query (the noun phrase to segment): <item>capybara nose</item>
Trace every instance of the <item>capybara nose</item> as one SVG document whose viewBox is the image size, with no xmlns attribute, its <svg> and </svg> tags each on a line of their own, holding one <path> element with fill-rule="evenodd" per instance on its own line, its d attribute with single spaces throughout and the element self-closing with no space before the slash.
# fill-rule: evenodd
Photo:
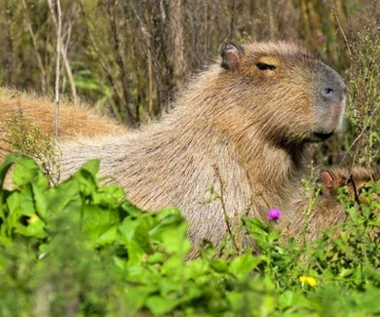
<svg viewBox="0 0 380 317">
<path fill-rule="evenodd" d="M 318 99 L 323 103 L 330 104 L 334 104 L 342 102 L 346 99 L 346 87 L 344 83 L 342 78 L 332 69 L 324 64 L 320 63 L 318 69 L 317 75 L 319 78 L 319 86 L 316 86 L 317 89 L 316 92 L 318 95 Z"/>
<path fill-rule="evenodd" d="M 346 93 L 344 88 L 338 86 L 336 87 L 331 87 L 323 88 L 321 91 L 321 95 L 324 101 L 327 102 L 337 102 L 342 101 Z"/>
</svg>

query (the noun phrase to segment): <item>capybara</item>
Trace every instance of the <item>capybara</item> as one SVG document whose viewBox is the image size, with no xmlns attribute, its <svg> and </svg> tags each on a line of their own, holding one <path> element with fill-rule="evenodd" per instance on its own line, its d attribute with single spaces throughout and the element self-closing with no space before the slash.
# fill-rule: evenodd
<svg viewBox="0 0 380 317">
<path fill-rule="evenodd" d="M 329 169 L 324 169 L 320 170 L 318 180 L 321 185 L 321 195 L 325 198 L 332 198 L 336 199 L 339 193 L 338 191 L 341 187 L 345 188 L 347 193 L 356 198 L 360 202 L 364 202 L 364 198 L 361 192 L 368 185 L 380 179 L 380 172 L 377 168 L 358 167 L 356 166 L 352 168 L 345 168 L 337 167 Z M 380 201 L 380 197 L 377 196 L 372 198 Z"/>
<path fill-rule="evenodd" d="M 0 162 L 2 162 L 5 156 L 10 150 L 6 137 L 4 126 L 4 120 L 6 120 L 16 113 L 21 114 L 30 120 L 38 126 L 43 134 L 49 134 L 54 137 L 55 108 L 53 103 L 46 98 L 40 97 L 30 93 L 19 92 L 5 87 L 0 87 Z M 91 137 L 104 134 L 120 133 L 128 131 L 116 121 L 101 115 L 94 110 L 84 105 L 77 106 L 64 102 L 60 106 L 60 124 L 59 135 L 62 140 L 69 138 L 84 136 Z"/>
<path fill-rule="evenodd" d="M 344 221 L 348 217 L 342 205 L 338 202 L 339 188 L 344 188 L 346 194 L 354 199 L 360 204 L 368 203 L 367 199 L 362 190 L 373 185 L 375 182 L 380 180 L 380 172 L 375 168 L 361 167 L 355 166 L 351 168 L 345 167 L 333 167 L 329 169 L 323 169 L 319 170 L 317 183 L 321 185 L 321 190 L 318 196 L 316 196 L 316 202 L 310 205 L 310 198 L 304 197 L 299 201 L 298 205 L 299 209 L 305 211 L 296 214 L 293 220 L 283 227 L 283 233 L 284 239 L 289 237 L 304 238 L 310 240 L 320 237 L 322 229 L 335 225 Z M 369 199 L 373 201 L 380 201 L 380 197 L 374 192 Z M 373 230 L 372 234 L 378 234 L 378 230 Z M 341 227 L 334 234 L 339 235 Z"/>
<path fill-rule="evenodd" d="M 177 206 L 190 224 L 189 235 L 196 247 L 204 238 L 217 245 L 239 216 L 246 214 L 268 223 L 267 212 L 269 208 L 279 208 L 284 212 L 277 225 L 289 227 L 299 216 L 302 199 L 301 177 L 303 176 L 308 154 L 308 144 L 325 140 L 341 128 L 346 96 L 346 89 L 342 79 L 336 72 L 309 53 L 296 45 L 282 42 L 245 44 L 244 46 L 228 43 L 222 50 L 220 60 L 193 79 L 177 100 L 172 111 L 158 122 L 133 132 L 95 138 L 81 138 L 61 143 L 61 170 L 65 178 L 87 161 L 94 158 L 101 159 L 101 175 L 114 175 L 115 181 L 124 187 L 130 199 L 143 209 L 155 210 L 171 205 Z M 344 216 L 331 220 L 340 222 Z M 321 222 L 314 230 L 320 230 Z"/>
</svg>

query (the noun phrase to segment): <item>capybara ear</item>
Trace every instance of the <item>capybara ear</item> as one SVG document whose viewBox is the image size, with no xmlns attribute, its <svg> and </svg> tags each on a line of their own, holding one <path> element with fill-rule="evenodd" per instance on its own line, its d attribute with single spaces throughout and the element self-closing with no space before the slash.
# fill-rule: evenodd
<svg viewBox="0 0 380 317">
<path fill-rule="evenodd" d="M 335 181 L 334 174 L 328 170 L 324 169 L 322 169 L 319 171 L 319 175 L 318 180 L 322 185 L 322 190 L 323 194 L 325 194 L 324 191 L 326 191 L 330 190 L 334 187 Z"/>
<path fill-rule="evenodd" d="M 331 188 L 334 184 L 335 179 L 333 173 L 332 174 L 329 170 L 321 169 L 319 172 L 319 176 L 318 181 L 320 182 L 327 187 Z"/>
<path fill-rule="evenodd" d="M 244 49 L 239 45 L 235 43 L 231 42 L 228 42 L 223 45 L 221 52 L 222 62 L 221 66 L 226 69 L 229 70 L 236 70 L 244 53 Z"/>
</svg>

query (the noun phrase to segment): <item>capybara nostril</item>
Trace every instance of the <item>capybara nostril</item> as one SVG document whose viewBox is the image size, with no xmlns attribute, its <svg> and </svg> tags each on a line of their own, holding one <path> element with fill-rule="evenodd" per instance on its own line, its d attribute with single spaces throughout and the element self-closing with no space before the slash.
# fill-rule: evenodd
<svg viewBox="0 0 380 317">
<path fill-rule="evenodd" d="M 325 88 L 323 89 L 322 90 L 322 96 L 327 99 L 331 99 L 334 98 L 335 94 L 335 92 L 333 88 Z"/>
</svg>

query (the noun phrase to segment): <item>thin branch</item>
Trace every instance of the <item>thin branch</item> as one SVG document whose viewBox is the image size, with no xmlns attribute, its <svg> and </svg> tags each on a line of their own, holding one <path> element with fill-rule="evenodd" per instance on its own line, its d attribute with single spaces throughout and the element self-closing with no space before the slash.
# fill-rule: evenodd
<svg viewBox="0 0 380 317">
<path fill-rule="evenodd" d="M 117 32 L 117 28 L 115 18 L 115 0 L 111 0 L 111 3 L 107 3 L 106 8 L 109 17 L 110 27 L 114 44 L 113 46 L 114 52 L 116 58 L 116 62 L 119 68 L 122 85 L 123 99 L 121 100 L 123 104 L 123 110 L 127 112 L 127 121 L 128 125 L 132 126 L 136 124 L 136 120 L 137 114 L 133 114 L 133 112 L 129 105 L 129 97 L 127 89 L 127 78 L 124 63 L 119 49 L 120 45 L 118 36 Z"/>
<path fill-rule="evenodd" d="M 228 41 L 233 41 L 234 39 L 235 30 L 236 18 L 236 0 L 231 0 L 231 13 L 230 28 L 230 32 L 228 37 Z"/>
<path fill-rule="evenodd" d="M 154 116 L 153 103 L 153 88 L 152 69 L 152 59 L 150 45 L 149 43 L 147 50 L 148 58 L 147 64 L 148 62 L 148 78 L 149 82 L 148 89 L 149 95 L 148 112 L 151 120 L 153 120 Z"/>
<path fill-rule="evenodd" d="M 269 27 L 270 35 L 270 39 L 273 40 L 275 31 L 275 25 L 273 13 L 273 5 L 272 0 L 267 0 L 267 6 L 269 21 Z"/>
<path fill-rule="evenodd" d="M 12 24 L 14 24 L 14 16 L 13 11 L 9 2 L 9 0 L 6 0 L 5 3 L 6 25 L 6 47 L 6 57 L 7 81 L 8 85 L 13 86 L 14 84 L 14 79 L 15 61 L 14 46 L 14 42 L 12 36 Z"/>
<path fill-rule="evenodd" d="M 69 29 L 69 33 L 67 42 L 66 47 L 60 46 L 60 53 L 62 57 L 64 65 L 70 85 L 71 90 L 74 104 L 78 104 L 79 102 L 76 87 L 71 69 L 70 64 L 67 57 L 67 48 L 69 44 L 70 35 L 71 31 L 71 26 Z M 57 33 L 58 31 L 58 23 L 52 2 L 52 0 L 48 0 L 48 3 L 55 26 L 57 29 Z"/>
<path fill-rule="evenodd" d="M 55 91 L 55 103 L 56 107 L 55 120 L 55 139 L 56 143 L 58 141 L 59 121 L 59 86 L 60 72 L 61 40 L 62 18 L 62 16 L 60 0 L 56 0 L 56 5 L 58 17 L 57 18 L 58 22 L 57 27 L 57 47 L 56 52 L 57 56 L 56 65 L 56 70 Z"/>
<path fill-rule="evenodd" d="M 352 173 L 352 169 L 351 167 L 349 178 L 349 182 L 353 184 L 352 185 L 353 187 L 355 200 L 359 206 L 360 211 L 362 212 L 362 210 L 359 198 L 357 187 L 354 179 Z"/>
<path fill-rule="evenodd" d="M 124 4 L 124 13 L 127 20 L 128 12 L 128 7 L 129 7 L 140 26 L 142 34 L 142 48 L 150 64 L 150 68 L 154 77 L 156 85 L 158 95 L 159 103 L 159 108 L 165 104 L 166 100 L 164 100 L 161 93 L 164 89 L 163 79 L 162 76 L 165 72 L 161 64 L 159 55 L 161 51 L 161 46 L 155 45 L 155 41 L 159 38 L 153 34 L 153 32 L 145 15 L 140 13 L 134 5 L 130 2 Z M 153 107 L 152 109 L 152 115 L 153 113 Z"/>
<path fill-rule="evenodd" d="M 219 168 L 215 165 L 213 165 L 214 171 L 217 178 L 220 184 L 220 192 L 218 195 L 216 192 L 216 197 L 220 200 L 222 208 L 224 219 L 227 227 L 228 233 L 230 236 L 232 240 L 234 246 L 237 251 L 241 250 L 240 249 L 237 244 L 234 237 L 228 215 L 227 210 L 225 203 L 224 198 L 225 187 L 224 186 L 225 184 L 220 174 Z"/>
<path fill-rule="evenodd" d="M 38 50 L 38 45 L 37 38 L 33 30 L 29 15 L 28 14 L 28 10 L 26 5 L 25 0 L 22 0 L 22 2 L 24 9 L 25 20 L 30 34 L 31 35 L 34 48 L 37 58 L 38 63 L 41 73 L 41 88 L 43 93 L 45 94 L 47 90 L 46 73 L 44 65 L 40 54 Z"/>
<path fill-rule="evenodd" d="M 86 13 L 84 9 L 84 1 L 82 0 L 79 3 L 84 20 L 91 43 L 99 59 L 99 60 L 108 80 L 109 81 L 114 92 L 120 100 L 124 100 L 123 99 L 122 95 L 117 87 L 114 79 L 108 69 L 111 68 L 107 66 L 105 61 L 102 57 L 99 49 L 97 45 L 94 37 L 92 33 L 91 29 Z M 117 118 L 123 120 L 122 115 L 117 107 L 114 106 L 113 103 L 110 103 L 112 107 L 114 113 Z"/>
<path fill-rule="evenodd" d="M 334 5 L 333 5 L 329 3 L 330 7 L 331 10 L 338 25 L 340 31 L 343 37 L 349 53 L 350 57 L 351 59 L 353 55 L 349 44 L 348 39 L 344 31 L 340 22 L 338 14 L 336 8 L 336 4 L 335 0 L 334 1 Z"/>
</svg>

